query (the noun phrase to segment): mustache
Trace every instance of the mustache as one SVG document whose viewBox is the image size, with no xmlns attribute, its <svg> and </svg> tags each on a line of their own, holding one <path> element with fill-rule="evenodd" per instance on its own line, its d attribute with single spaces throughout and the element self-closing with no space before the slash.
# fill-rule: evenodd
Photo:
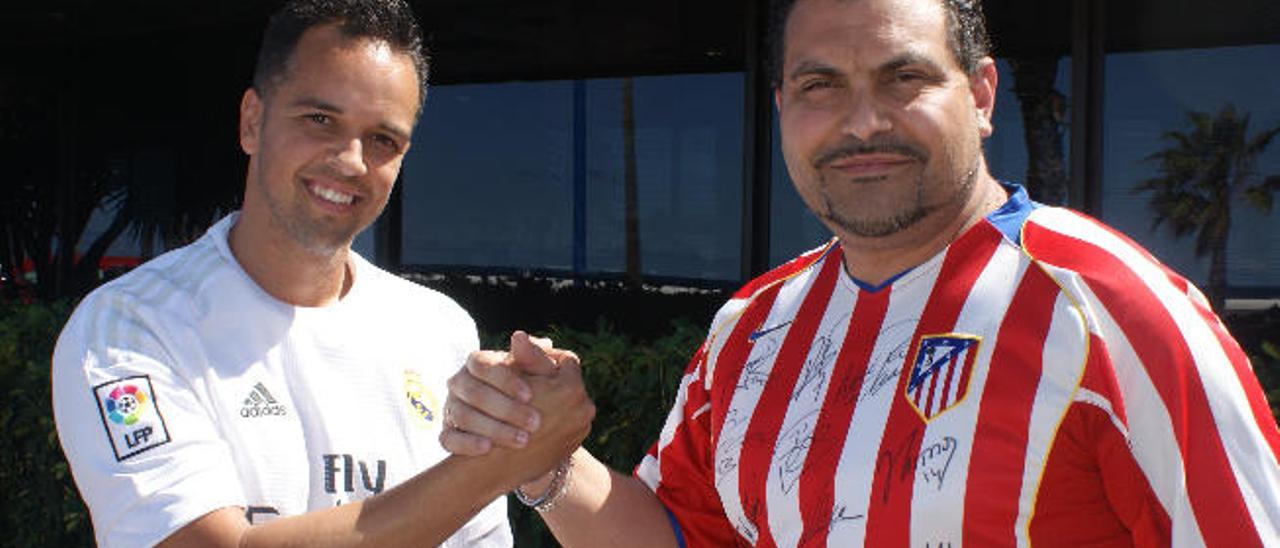
<svg viewBox="0 0 1280 548">
<path fill-rule="evenodd" d="M 870 141 L 864 141 L 855 137 L 847 137 L 840 142 L 830 147 L 820 150 L 815 156 L 812 162 L 815 167 L 822 168 L 834 162 L 859 155 L 868 154 L 884 153 L 897 154 L 909 157 L 924 163 L 928 158 L 928 154 L 923 148 L 913 144 L 893 139 L 878 139 Z"/>
</svg>

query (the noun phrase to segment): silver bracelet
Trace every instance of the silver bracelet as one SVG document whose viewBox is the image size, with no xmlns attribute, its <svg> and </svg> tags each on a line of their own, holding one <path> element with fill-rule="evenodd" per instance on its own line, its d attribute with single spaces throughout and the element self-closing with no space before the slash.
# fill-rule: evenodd
<svg viewBox="0 0 1280 548">
<path fill-rule="evenodd" d="M 545 493 L 538 497 L 529 497 L 518 485 L 513 492 L 518 500 L 523 504 L 539 512 L 546 512 L 552 510 L 564 497 L 570 488 L 572 466 L 573 462 L 572 455 L 565 457 L 554 471 L 552 479 Z"/>
</svg>

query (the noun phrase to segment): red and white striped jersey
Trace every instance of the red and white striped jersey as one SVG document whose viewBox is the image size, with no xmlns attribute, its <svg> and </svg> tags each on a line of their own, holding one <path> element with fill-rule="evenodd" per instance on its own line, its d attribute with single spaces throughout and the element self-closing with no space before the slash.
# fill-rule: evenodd
<svg viewBox="0 0 1280 548">
<path fill-rule="evenodd" d="M 717 313 L 710 334 L 689 365 L 659 439 L 634 472 L 664 502 L 687 546 L 983 546 L 1280 546 L 1280 435 L 1247 358 L 1197 290 L 1127 238 L 1077 212 L 1033 205 L 1018 188 L 1005 206 L 964 233 L 942 253 L 878 288 L 865 287 L 846 275 L 838 242 L 810 252 L 746 285 Z"/>
</svg>

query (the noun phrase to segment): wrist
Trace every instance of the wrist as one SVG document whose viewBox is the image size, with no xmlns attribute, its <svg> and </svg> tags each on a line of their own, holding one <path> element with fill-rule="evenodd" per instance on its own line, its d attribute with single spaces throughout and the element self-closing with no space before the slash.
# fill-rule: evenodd
<svg viewBox="0 0 1280 548">
<path fill-rule="evenodd" d="M 563 499 L 570 487 L 573 462 L 573 457 L 570 455 L 565 457 L 556 468 L 535 481 L 518 486 L 513 492 L 518 500 L 525 505 L 533 508 L 539 512 L 546 512 L 551 510 Z"/>
<path fill-rule="evenodd" d="M 544 496 L 550 489 L 558 471 L 558 467 L 549 471 L 543 475 L 529 482 L 521 484 L 517 487 L 521 492 L 532 498 L 536 498 Z"/>
</svg>

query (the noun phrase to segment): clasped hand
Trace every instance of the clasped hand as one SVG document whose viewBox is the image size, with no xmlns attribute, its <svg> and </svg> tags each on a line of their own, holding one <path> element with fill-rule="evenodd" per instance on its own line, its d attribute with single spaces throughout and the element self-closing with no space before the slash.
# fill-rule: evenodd
<svg viewBox="0 0 1280 548">
<path fill-rule="evenodd" d="M 471 354 L 465 366 L 448 381 L 449 394 L 444 405 L 445 426 L 440 435 L 440 443 L 451 453 L 464 456 L 479 456 L 494 453 L 508 457 L 514 487 L 535 481 L 556 467 L 562 459 L 574 451 L 589 432 L 596 408 L 586 392 L 578 357 L 570 351 L 553 348 L 549 340 L 533 338 L 518 330 L 511 337 L 509 351 L 478 351 Z"/>
</svg>

